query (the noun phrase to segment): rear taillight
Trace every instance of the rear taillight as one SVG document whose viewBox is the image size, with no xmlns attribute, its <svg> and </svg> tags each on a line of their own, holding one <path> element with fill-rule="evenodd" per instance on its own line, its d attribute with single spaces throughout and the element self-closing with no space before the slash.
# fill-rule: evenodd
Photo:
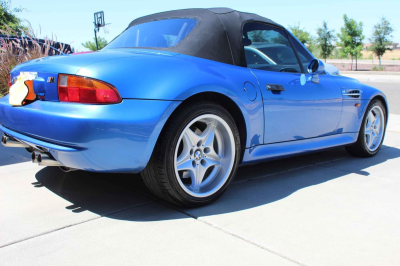
<svg viewBox="0 0 400 266">
<path fill-rule="evenodd" d="M 58 79 L 58 89 L 59 101 L 62 102 L 90 103 L 93 104 L 113 104 L 121 102 L 121 98 L 117 90 L 111 85 L 107 83 L 97 80 L 89 78 L 79 76 L 71 75 L 59 74 Z"/>
</svg>

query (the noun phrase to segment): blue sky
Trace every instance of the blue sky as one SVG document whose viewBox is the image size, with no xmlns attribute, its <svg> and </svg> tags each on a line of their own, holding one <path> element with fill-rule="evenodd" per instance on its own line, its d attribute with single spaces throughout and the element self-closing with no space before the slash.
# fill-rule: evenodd
<svg viewBox="0 0 400 266">
<path fill-rule="evenodd" d="M 298 23 L 315 36 L 317 27 L 326 19 L 328 26 L 339 32 L 343 22 L 343 14 L 345 13 L 351 18 L 364 23 L 364 34 L 367 38 L 371 37 L 373 25 L 379 21 L 380 17 L 385 16 L 392 24 L 395 30 L 394 35 L 394 41 L 400 42 L 400 0 L 339 0 L 317 1 L 281 0 L 275 1 L 265 0 L 239 1 L 233 0 L 227 1 L 223 0 L 183 1 L 179 0 L 159 1 L 148 0 L 144 1 L 122 0 L 71 0 L 64 1 L 52 0 L 12 0 L 12 7 L 25 7 L 29 11 L 18 14 L 19 18 L 27 19 L 38 32 L 41 28 L 41 37 L 48 36 L 57 36 L 58 41 L 69 43 L 80 51 L 86 50 L 80 43 L 93 39 L 93 13 L 97 11 L 105 11 L 105 23 L 111 23 L 108 34 L 104 34 L 101 30 L 100 35 L 110 41 L 117 35 L 126 28 L 130 21 L 138 17 L 163 11 L 178 9 L 198 7 L 229 7 L 234 9 L 258 14 L 269 18 L 286 27 Z"/>
</svg>

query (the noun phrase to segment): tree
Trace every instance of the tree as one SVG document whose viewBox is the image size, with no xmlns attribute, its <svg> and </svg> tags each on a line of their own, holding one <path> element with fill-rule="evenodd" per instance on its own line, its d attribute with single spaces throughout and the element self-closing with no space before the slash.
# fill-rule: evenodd
<svg viewBox="0 0 400 266">
<path fill-rule="evenodd" d="M 96 51 L 97 50 L 96 45 L 95 38 L 93 38 L 93 43 L 92 41 L 88 41 L 84 43 L 82 43 L 82 47 L 83 45 L 86 49 L 87 48 L 92 51 Z M 98 44 L 99 50 L 105 47 L 108 43 L 108 42 L 105 38 L 99 37 L 97 37 Z"/>
<path fill-rule="evenodd" d="M 19 35 L 21 35 L 23 31 L 27 31 L 27 27 L 23 26 L 22 24 L 22 20 L 15 15 L 15 13 L 21 12 L 25 10 L 24 8 L 12 8 L 11 5 L 11 0 L 0 0 L 0 29 L 4 31 L 8 31 L 7 27 L 9 28 Z"/>
<path fill-rule="evenodd" d="M 292 33 L 303 45 L 308 46 L 312 45 L 314 39 L 310 33 L 306 31 L 305 30 L 304 28 L 300 28 L 300 23 L 299 23 L 296 25 L 289 26 L 289 29 Z"/>
<path fill-rule="evenodd" d="M 373 45 L 367 49 L 371 51 L 379 58 L 379 64 L 381 67 L 381 56 L 388 50 L 393 50 L 388 46 L 393 45 L 392 38 L 393 29 L 391 26 L 389 21 L 384 17 L 382 17 L 380 22 L 374 25 L 374 29 L 373 33 L 372 38 L 369 39 Z"/>
<path fill-rule="evenodd" d="M 341 29 L 341 33 L 338 33 L 337 35 L 341 41 L 337 44 L 342 47 L 341 51 L 343 55 L 350 55 L 352 60 L 351 70 L 353 66 L 353 61 L 354 57 L 358 57 L 361 56 L 361 51 L 363 47 L 362 41 L 364 40 L 363 29 L 363 22 L 357 23 L 354 19 L 350 19 L 346 14 L 343 17 L 344 21 L 344 25 Z"/>
<path fill-rule="evenodd" d="M 267 42 L 268 44 L 269 40 L 268 42 L 269 37 L 267 31 L 259 30 L 255 30 L 248 33 L 248 37 L 252 40 L 253 44 L 255 42 Z"/>
<path fill-rule="evenodd" d="M 334 35 L 334 30 L 329 30 L 326 21 L 324 21 L 322 27 L 317 28 L 317 34 L 318 36 L 316 40 L 317 43 L 320 48 L 322 58 L 324 58 L 326 63 L 326 59 L 334 52 L 335 46 L 331 43 L 336 40 L 336 39 Z"/>
</svg>

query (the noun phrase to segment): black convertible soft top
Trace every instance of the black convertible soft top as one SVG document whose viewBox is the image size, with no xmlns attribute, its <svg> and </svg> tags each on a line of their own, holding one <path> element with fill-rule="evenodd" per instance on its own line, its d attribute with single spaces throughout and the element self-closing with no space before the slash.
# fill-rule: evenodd
<svg viewBox="0 0 400 266">
<path fill-rule="evenodd" d="M 157 49 L 169 51 L 198 57 L 212 60 L 234 65 L 242 66 L 246 67 L 243 44 L 242 43 L 242 28 L 245 23 L 251 21 L 268 23 L 276 26 L 282 28 L 282 26 L 276 23 L 271 20 L 255 14 L 241 12 L 228 8 L 215 8 L 205 9 L 198 8 L 194 9 L 188 9 L 169 11 L 145 16 L 134 20 L 129 24 L 128 28 L 142 23 L 164 19 L 181 18 L 195 18 L 199 22 L 195 29 L 183 40 L 178 45 L 167 48 L 155 48 Z"/>
</svg>

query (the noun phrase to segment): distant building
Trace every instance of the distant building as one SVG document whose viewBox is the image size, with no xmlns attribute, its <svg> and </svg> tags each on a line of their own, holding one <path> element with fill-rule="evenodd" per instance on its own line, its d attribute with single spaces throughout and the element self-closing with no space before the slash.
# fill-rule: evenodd
<svg viewBox="0 0 400 266">
<path fill-rule="evenodd" d="M 363 45 L 363 50 L 368 50 L 369 47 L 373 45 L 370 43 L 368 43 Z"/>
</svg>

